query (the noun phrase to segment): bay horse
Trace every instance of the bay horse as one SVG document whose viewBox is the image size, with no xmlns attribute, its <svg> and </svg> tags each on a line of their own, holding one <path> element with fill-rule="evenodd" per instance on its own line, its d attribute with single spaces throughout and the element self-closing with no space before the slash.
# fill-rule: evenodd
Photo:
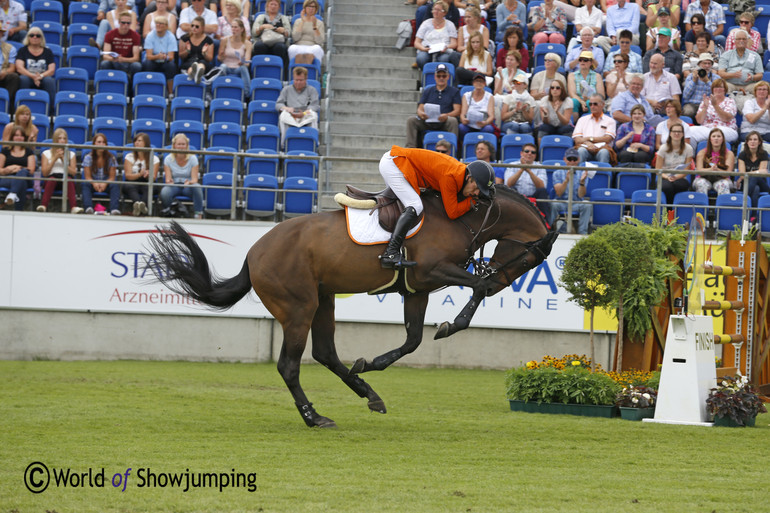
<svg viewBox="0 0 770 513">
<path fill-rule="evenodd" d="M 239 301 L 253 288 L 268 310 L 281 325 L 284 337 L 277 366 L 305 423 L 310 427 L 336 427 L 334 421 L 317 413 L 299 384 L 300 360 L 311 332 L 313 358 L 333 372 L 360 397 L 367 398 L 369 410 L 386 413 L 385 403 L 358 374 L 373 370 L 382 370 L 418 347 L 422 339 L 425 313 L 430 292 L 446 286 L 464 286 L 473 289 L 471 298 L 454 321 L 441 323 L 435 338 L 444 338 L 466 328 L 483 298 L 499 292 L 528 270 L 537 266 L 549 255 L 558 232 L 549 230 L 540 212 L 527 198 L 506 188 L 496 188 L 490 200 L 481 200 L 472 210 L 455 220 L 449 220 L 437 192 L 427 190 L 422 196 L 425 214 L 422 229 L 405 243 L 409 258 L 419 263 L 406 271 L 409 290 L 398 290 L 404 297 L 404 319 L 407 336 L 404 344 L 369 361 L 358 359 L 349 370 L 339 359 L 334 342 L 335 320 L 335 294 L 380 291 L 394 281 L 394 271 L 379 266 L 380 245 L 358 245 L 349 238 L 344 210 L 321 212 L 280 222 L 252 246 L 239 273 L 230 279 L 214 278 L 202 250 L 188 233 L 176 221 L 150 236 L 150 245 L 162 270 L 150 266 L 157 278 L 179 294 L 186 294 L 215 309 L 227 309 Z M 498 240 L 490 261 L 474 260 L 474 254 L 490 240 Z M 467 270 L 470 264 L 475 268 L 473 274 Z"/>
</svg>

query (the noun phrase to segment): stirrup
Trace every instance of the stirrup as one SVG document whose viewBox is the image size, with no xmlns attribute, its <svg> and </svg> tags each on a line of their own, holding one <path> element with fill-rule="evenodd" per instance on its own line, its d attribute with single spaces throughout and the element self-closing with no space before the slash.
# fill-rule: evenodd
<svg viewBox="0 0 770 513">
<path fill-rule="evenodd" d="M 384 254 L 379 256 L 382 268 L 390 269 L 399 270 L 403 268 L 407 268 L 416 266 L 417 262 L 413 261 L 405 260 L 403 254 L 400 252 L 392 254 Z"/>
</svg>

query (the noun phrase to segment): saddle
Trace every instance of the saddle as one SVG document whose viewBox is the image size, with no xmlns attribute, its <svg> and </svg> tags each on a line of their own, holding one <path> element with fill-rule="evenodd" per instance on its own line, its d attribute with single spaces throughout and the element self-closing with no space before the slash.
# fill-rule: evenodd
<svg viewBox="0 0 770 513">
<path fill-rule="evenodd" d="M 369 209 L 371 214 L 378 210 L 379 225 L 385 230 L 392 233 L 395 227 L 397 221 L 404 209 L 404 205 L 390 188 L 377 192 L 370 192 L 364 191 L 350 185 L 346 185 L 346 194 L 339 193 L 334 197 L 338 204 L 352 208 L 365 209 Z M 417 225 L 422 219 L 424 212 L 421 211 Z"/>
</svg>

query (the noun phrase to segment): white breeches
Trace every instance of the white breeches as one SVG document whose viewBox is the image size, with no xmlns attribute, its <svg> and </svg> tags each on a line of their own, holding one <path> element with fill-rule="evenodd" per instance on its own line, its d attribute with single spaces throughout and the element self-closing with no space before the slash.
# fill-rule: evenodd
<svg viewBox="0 0 770 513">
<path fill-rule="evenodd" d="M 379 165 L 379 171 L 385 182 L 402 202 L 405 208 L 412 206 L 419 216 L 423 210 L 423 205 L 419 195 L 408 181 L 402 171 L 397 167 L 393 161 L 394 157 L 391 156 L 390 152 L 386 152 L 381 159 Z"/>
</svg>

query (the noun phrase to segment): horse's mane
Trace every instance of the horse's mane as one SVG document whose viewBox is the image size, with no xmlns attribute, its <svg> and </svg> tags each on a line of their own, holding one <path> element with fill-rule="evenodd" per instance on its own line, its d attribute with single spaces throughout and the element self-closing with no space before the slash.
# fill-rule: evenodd
<svg viewBox="0 0 770 513">
<path fill-rule="evenodd" d="M 521 205 L 526 209 L 528 209 L 547 227 L 545 220 L 539 209 L 525 196 L 506 186 L 502 185 L 495 185 L 495 195 L 504 197 L 506 200 L 510 200 Z M 421 198 L 426 206 L 431 205 L 440 211 L 445 212 L 441 198 L 440 193 L 432 189 L 427 189 L 422 192 Z"/>
</svg>

